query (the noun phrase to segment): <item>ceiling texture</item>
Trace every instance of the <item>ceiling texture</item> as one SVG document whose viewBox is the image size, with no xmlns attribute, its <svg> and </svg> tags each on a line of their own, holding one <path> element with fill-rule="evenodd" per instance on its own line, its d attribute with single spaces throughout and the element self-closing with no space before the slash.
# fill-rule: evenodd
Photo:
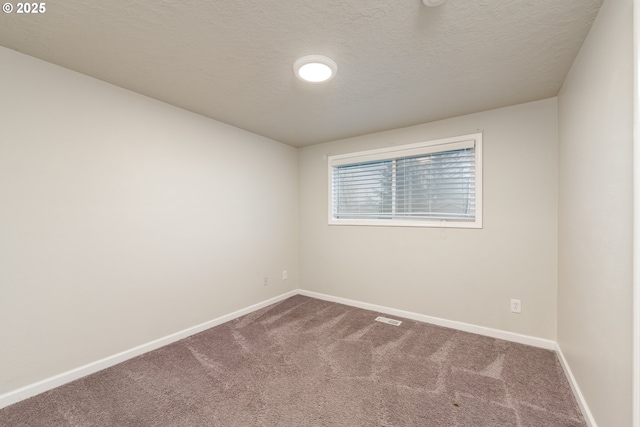
<svg viewBox="0 0 640 427">
<path fill-rule="evenodd" d="M 440 6 L 426 7 L 421 0 L 61 0 L 46 2 L 45 14 L 1 14 L 0 19 L 0 45 L 296 147 L 412 125 L 556 96 L 603 0 L 448 0 Z M 293 64 L 299 57 L 310 54 L 327 55 L 339 64 L 335 78 L 327 83 L 307 84 L 294 77 Z"/>
</svg>

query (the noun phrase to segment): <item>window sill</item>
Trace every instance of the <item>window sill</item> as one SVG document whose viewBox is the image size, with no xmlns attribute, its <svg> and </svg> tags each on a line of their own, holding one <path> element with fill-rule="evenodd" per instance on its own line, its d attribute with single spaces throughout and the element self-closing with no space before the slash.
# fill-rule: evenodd
<svg viewBox="0 0 640 427">
<path fill-rule="evenodd" d="M 364 220 L 360 219 L 356 220 L 343 220 L 330 219 L 327 224 L 329 225 L 365 226 L 380 226 L 403 227 L 415 227 L 438 228 L 455 228 L 478 229 L 483 229 L 482 220 L 470 221 L 431 220 L 422 221 L 420 220 Z"/>
</svg>

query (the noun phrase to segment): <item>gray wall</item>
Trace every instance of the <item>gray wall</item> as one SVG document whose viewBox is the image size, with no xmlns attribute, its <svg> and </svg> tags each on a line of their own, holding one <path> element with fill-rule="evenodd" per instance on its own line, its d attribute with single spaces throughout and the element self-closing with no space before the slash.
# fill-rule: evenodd
<svg viewBox="0 0 640 427">
<path fill-rule="evenodd" d="M 558 342 L 599 426 L 631 426 L 632 413 L 632 173 L 633 101 L 632 0 L 606 0 L 559 94 L 559 243 Z"/>
<path fill-rule="evenodd" d="M 556 336 L 557 226 L 557 106 L 554 98 L 381 133 L 301 148 L 299 154 L 300 283 L 303 289 L 467 323 L 554 340 Z M 328 181 L 327 155 L 338 154 L 473 133 L 484 130 L 484 229 L 449 229 L 406 227 L 328 226 Z M 523 314 L 511 314 L 510 298 L 522 299 Z"/>
<path fill-rule="evenodd" d="M 293 148 L 150 99 L 1 47 L 0 112 L 0 299 L 0 394 L 247 307 L 297 287 L 297 153 Z M 282 282 L 281 270 L 289 269 L 289 281 Z M 264 287 L 261 278 L 268 274 L 271 285 Z"/>
</svg>

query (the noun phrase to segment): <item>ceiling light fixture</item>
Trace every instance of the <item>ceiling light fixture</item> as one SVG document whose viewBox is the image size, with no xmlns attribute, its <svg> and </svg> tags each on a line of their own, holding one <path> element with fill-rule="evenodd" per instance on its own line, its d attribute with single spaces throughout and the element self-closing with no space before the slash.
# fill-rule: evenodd
<svg viewBox="0 0 640 427">
<path fill-rule="evenodd" d="M 438 6 L 444 3 L 445 0 L 423 0 L 423 3 L 427 6 L 431 7 L 436 6 Z"/>
<path fill-rule="evenodd" d="M 334 77 L 337 70 L 337 64 L 331 59 L 322 55 L 308 55 L 302 57 L 295 61 L 294 66 L 294 74 L 300 79 L 307 82 L 317 83 L 329 81 Z"/>
</svg>

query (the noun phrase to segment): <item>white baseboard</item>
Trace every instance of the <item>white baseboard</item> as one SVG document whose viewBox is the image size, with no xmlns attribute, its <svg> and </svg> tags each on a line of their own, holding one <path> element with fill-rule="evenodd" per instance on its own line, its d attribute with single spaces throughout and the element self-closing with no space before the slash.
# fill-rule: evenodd
<svg viewBox="0 0 640 427">
<path fill-rule="evenodd" d="M 80 378 L 91 374 L 166 345 L 250 313 L 295 295 L 299 292 L 294 290 L 234 312 L 186 329 L 147 343 L 71 370 L 6 393 L 0 396 L 0 409 Z"/>
<path fill-rule="evenodd" d="M 581 391 L 566 359 L 558 343 L 556 343 L 555 348 L 556 354 L 557 354 L 563 369 L 579 405 L 586 422 L 589 427 L 597 427 L 596 422 L 591 412 Z"/>
<path fill-rule="evenodd" d="M 298 290 L 298 294 L 314 298 L 338 303 L 355 307 L 383 313 L 450 328 L 476 334 L 505 340 L 551 350 L 555 350 L 556 346 L 556 342 L 551 340 L 490 328 L 426 315 L 377 305 L 324 294 L 303 290 Z"/>
</svg>

